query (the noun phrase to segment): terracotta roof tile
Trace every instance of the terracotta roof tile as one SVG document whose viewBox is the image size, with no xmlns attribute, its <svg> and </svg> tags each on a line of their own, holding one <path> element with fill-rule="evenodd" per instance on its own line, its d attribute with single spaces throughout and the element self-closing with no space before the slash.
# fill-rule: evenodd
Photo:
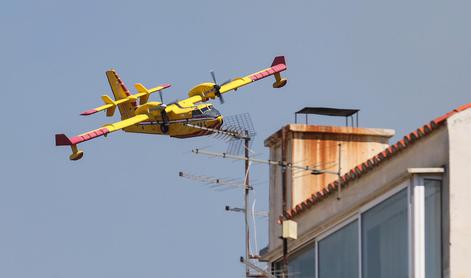
<svg viewBox="0 0 471 278">
<path fill-rule="evenodd" d="M 457 113 L 471 108 L 471 103 L 468 103 L 457 108 L 441 116 L 436 118 L 429 123 L 408 134 L 402 139 L 366 161 L 356 166 L 346 173 L 341 178 L 341 186 L 345 187 L 352 181 L 360 178 L 374 168 L 378 166 L 383 162 L 393 157 L 417 141 L 433 132 L 442 126 L 448 118 Z M 287 219 L 291 219 L 307 210 L 329 196 L 337 190 L 339 181 L 334 181 L 325 186 L 323 189 L 311 195 L 312 196 L 294 207 L 296 208 L 283 213 L 286 220 Z M 284 218 L 280 216 L 279 223 Z"/>
</svg>

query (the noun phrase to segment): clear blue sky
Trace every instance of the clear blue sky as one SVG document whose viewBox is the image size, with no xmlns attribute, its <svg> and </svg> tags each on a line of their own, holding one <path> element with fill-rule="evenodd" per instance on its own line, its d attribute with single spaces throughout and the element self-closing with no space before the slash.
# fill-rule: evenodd
<svg viewBox="0 0 471 278">
<path fill-rule="evenodd" d="M 3 1 L 0 5 L 0 78 L 2 86 L 0 181 L 0 277 L 16 278 L 189 277 L 243 277 L 243 268 L 237 260 L 243 253 L 243 224 L 241 216 L 223 212 L 224 205 L 240 205 L 242 193 L 237 191 L 215 192 L 203 185 L 181 179 L 176 174 L 181 170 L 222 177 L 241 177 L 243 163 L 196 157 L 189 152 L 193 147 L 210 145 L 212 150 L 224 150 L 224 145 L 210 138 L 178 140 L 163 137 L 118 133 L 82 145 L 86 155 L 80 162 L 69 162 L 69 149 L 54 147 L 54 133 L 76 134 L 110 122 L 102 114 L 84 118 L 77 114 L 100 103 L 100 95 L 110 90 L 103 72 L 114 67 L 129 87 L 137 81 L 149 86 L 170 82 L 174 86 L 166 92 L 167 100 L 185 97 L 188 90 L 197 83 L 210 80 L 209 70 L 215 69 L 220 80 L 253 72 L 270 64 L 274 56 L 281 54 L 287 56 L 289 83 L 284 89 L 271 89 L 271 80 L 264 80 L 226 96 L 226 104 L 217 107 L 226 115 L 244 112 L 251 114 L 258 133 L 254 147 L 261 157 L 268 156 L 262 140 L 283 125 L 293 121 L 293 112 L 304 106 L 329 106 L 361 109 L 360 126 L 394 128 L 399 137 L 437 116 L 471 100 L 471 38 L 469 34 L 471 3 L 467 1 L 300 1 L 202 1 Z M 253 167 L 253 177 L 261 184 L 256 187 L 257 209 L 267 209 L 267 166 Z M 266 229 L 264 220 L 257 225 L 259 247 L 266 246 Z"/>
</svg>

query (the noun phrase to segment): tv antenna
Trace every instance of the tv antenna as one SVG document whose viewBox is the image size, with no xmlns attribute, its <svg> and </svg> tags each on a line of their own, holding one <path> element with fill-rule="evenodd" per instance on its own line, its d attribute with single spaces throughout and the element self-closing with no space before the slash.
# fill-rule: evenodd
<svg viewBox="0 0 471 278">
<path fill-rule="evenodd" d="M 283 160 L 279 161 L 250 158 L 249 156 L 243 156 L 233 155 L 226 153 L 219 153 L 213 152 L 197 149 L 191 150 L 195 154 L 200 154 L 208 156 L 216 157 L 235 160 L 243 160 L 246 164 L 251 162 L 256 163 L 265 164 L 282 167 L 283 171 L 286 171 L 286 169 L 304 170 L 309 172 L 313 175 L 330 174 L 337 176 L 337 200 L 341 201 L 341 161 L 342 145 L 338 144 L 339 151 L 339 155 L 338 170 L 334 171 L 322 169 L 318 167 L 307 165 L 303 165 L 285 161 Z M 288 243 L 287 238 L 282 238 L 283 242 L 283 267 L 281 273 L 283 277 L 289 277 L 288 270 Z M 246 269 L 250 268 L 255 269 L 251 263 L 247 259 L 241 258 L 241 262 L 246 265 Z M 262 277 L 272 277 L 274 276 L 267 275 L 265 270 Z M 247 275 L 247 277 L 256 277 L 258 276 L 253 276 Z"/>
<path fill-rule="evenodd" d="M 223 125 L 219 129 L 215 129 L 187 123 L 185 125 L 211 132 L 217 138 L 222 139 L 228 142 L 228 147 L 226 152 L 235 155 L 243 153 L 243 157 L 246 158 L 244 164 L 244 179 L 242 183 L 237 183 L 237 187 L 243 188 L 243 194 L 244 204 L 243 208 L 233 208 L 226 206 L 226 211 L 231 211 L 242 212 L 244 216 L 245 236 L 245 257 L 244 261 L 247 262 L 253 257 L 250 251 L 249 213 L 256 213 L 249 208 L 250 191 L 254 189 L 250 185 L 250 148 L 256 133 L 249 114 L 245 113 L 227 117 L 225 117 Z M 180 172 L 179 176 L 213 184 L 228 186 L 234 185 L 229 181 L 222 179 L 215 178 L 204 176 L 197 176 Z M 259 274 L 252 274 L 250 270 L 251 268 L 249 264 L 246 264 L 246 277 L 259 277 Z"/>
<path fill-rule="evenodd" d="M 249 114 L 241 114 L 225 118 L 223 127 L 215 129 L 188 123 L 186 125 L 194 128 L 198 128 L 207 131 L 212 132 L 215 137 L 222 139 L 228 142 L 228 147 L 226 152 L 220 153 L 207 151 L 196 148 L 192 150 L 193 153 L 207 156 L 227 159 L 244 161 L 244 178 L 243 182 L 191 174 L 180 171 L 178 176 L 205 183 L 218 187 L 223 187 L 242 188 L 244 193 L 244 206 L 241 208 L 226 206 L 226 211 L 238 212 L 243 213 L 244 217 L 245 231 L 245 256 L 241 258 L 240 262 L 246 266 L 245 271 L 247 277 L 275 277 L 274 275 L 258 266 L 254 264 L 253 259 L 258 259 L 259 255 L 252 255 L 250 251 L 250 234 L 248 217 L 250 212 L 253 216 L 267 216 L 268 212 L 256 212 L 254 208 L 250 209 L 248 204 L 250 193 L 253 189 L 250 183 L 250 166 L 252 163 L 265 164 L 282 167 L 284 169 L 288 169 L 308 171 L 312 175 L 330 174 L 336 175 L 340 178 L 340 160 L 338 163 L 339 168 L 338 171 L 334 171 L 323 169 L 318 165 L 303 165 L 282 160 L 278 161 L 272 160 L 257 159 L 250 156 L 251 151 L 250 147 L 255 135 L 255 131 Z M 287 249 L 283 253 L 284 260 L 283 275 L 287 278 Z M 338 198 L 340 201 L 340 181 L 339 179 L 338 194 Z M 339 160 L 341 155 L 341 145 L 339 145 Z"/>
</svg>

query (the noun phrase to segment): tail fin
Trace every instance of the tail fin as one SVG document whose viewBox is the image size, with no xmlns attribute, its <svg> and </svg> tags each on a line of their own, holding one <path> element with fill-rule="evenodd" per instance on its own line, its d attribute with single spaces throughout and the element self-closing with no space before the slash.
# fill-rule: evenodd
<svg viewBox="0 0 471 278">
<path fill-rule="evenodd" d="M 116 70 L 110 70 L 106 72 L 107 77 L 115 98 L 115 100 L 119 100 L 127 97 L 131 95 L 129 91 L 124 84 L 115 71 Z M 137 105 L 135 101 L 131 102 L 126 102 L 118 105 L 118 108 L 121 115 L 122 120 L 130 118 L 136 114 L 134 112 Z"/>
</svg>

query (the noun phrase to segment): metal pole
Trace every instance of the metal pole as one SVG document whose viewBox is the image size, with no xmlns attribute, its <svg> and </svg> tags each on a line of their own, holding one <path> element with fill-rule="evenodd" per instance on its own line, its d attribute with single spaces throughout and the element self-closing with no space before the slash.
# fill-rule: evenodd
<svg viewBox="0 0 471 278">
<path fill-rule="evenodd" d="M 242 256 L 240 259 L 241 263 L 242 263 L 251 268 L 259 272 L 260 273 L 266 275 L 263 277 L 272 278 L 276 278 L 275 276 L 270 273 L 269 273 L 263 269 L 255 265 L 250 262 L 244 260 Z M 257 276 L 260 277 L 262 276 Z"/>
<path fill-rule="evenodd" d="M 245 151 L 245 182 L 244 182 L 246 186 L 244 192 L 244 210 L 245 232 L 245 261 L 249 262 L 250 248 L 250 237 L 248 219 L 248 214 L 249 208 L 248 210 L 249 192 L 249 169 L 250 165 L 249 152 L 249 143 L 250 137 L 249 139 L 248 137 L 244 139 Z M 250 270 L 248 265 L 246 263 L 246 277 L 249 277 L 250 273 Z M 246 131 L 246 135 L 248 135 L 248 132 Z"/>
<path fill-rule="evenodd" d="M 284 213 L 287 209 L 287 193 L 286 172 L 286 168 L 288 167 L 282 166 L 282 210 Z M 288 243 L 287 239 L 282 237 L 283 249 L 283 266 L 282 277 L 284 278 L 288 277 Z M 283 128 L 282 133 L 281 152 L 283 162 L 284 161 L 288 161 L 286 160 L 287 152 L 287 139 L 286 132 Z"/>
<path fill-rule="evenodd" d="M 342 172 L 341 163 L 341 159 L 342 145 L 340 144 L 338 144 L 338 174 L 337 172 L 338 180 L 338 192 L 337 199 L 340 200 L 341 198 L 341 170 Z"/>
<path fill-rule="evenodd" d="M 237 160 L 241 160 L 250 161 L 254 163 L 274 165 L 288 168 L 292 169 L 296 169 L 308 171 L 311 171 L 312 174 L 331 174 L 336 175 L 339 173 L 336 171 L 332 171 L 320 169 L 306 165 L 307 166 L 303 166 L 284 161 L 265 160 L 261 159 L 250 158 L 248 159 L 244 156 L 238 156 L 225 153 L 217 153 L 198 149 L 194 149 L 191 151 L 195 154 L 203 154 L 209 156 L 224 158 Z"/>
<path fill-rule="evenodd" d="M 288 272 L 288 239 L 283 237 L 283 235 L 282 234 L 283 246 L 283 266 L 282 277 L 285 278 L 289 277 Z M 287 206 L 286 203 L 286 167 L 282 167 L 281 173 L 282 177 L 282 184 L 283 204 L 283 211 L 286 211 Z M 285 220 L 283 215 L 283 221 Z"/>
</svg>

